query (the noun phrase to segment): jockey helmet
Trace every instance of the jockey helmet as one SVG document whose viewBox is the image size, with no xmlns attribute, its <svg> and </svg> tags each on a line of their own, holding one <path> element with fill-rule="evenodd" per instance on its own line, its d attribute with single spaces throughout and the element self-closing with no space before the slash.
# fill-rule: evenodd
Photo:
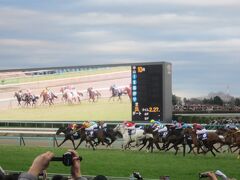
<svg viewBox="0 0 240 180">
<path fill-rule="evenodd" d="M 150 123 L 155 123 L 155 120 L 151 119 L 153 120 L 150 120 Z"/>
<path fill-rule="evenodd" d="M 76 129 L 77 125 L 77 124 L 74 123 L 72 126 L 73 129 Z"/>
<path fill-rule="evenodd" d="M 87 127 L 86 126 L 90 123 L 87 121 L 86 121 L 84 123 L 83 121 L 83 126 Z"/>
</svg>

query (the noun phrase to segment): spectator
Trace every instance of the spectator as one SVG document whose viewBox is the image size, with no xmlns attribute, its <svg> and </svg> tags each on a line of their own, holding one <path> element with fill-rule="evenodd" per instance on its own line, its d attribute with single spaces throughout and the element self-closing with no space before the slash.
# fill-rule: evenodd
<svg viewBox="0 0 240 180">
<path fill-rule="evenodd" d="M 51 152 L 46 152 L 36 157 L 33 162 L 31 166 L 28 171 L 28 172 L 23 173 L 19 176 L 19 180 L 37 180 L 39 174 L 46 170 L 49 164 L 49 163 L 54 156 L 55 155 Z M 79 157 L 76 151 L 70 150 L 68 151 L 71 152 L 71 153 L 73 157 L 73 164 L 71 168 L 71 172 L 72 178 L 74 180 L 87 180 L 87 179 L 81 176 L 80 166 L 80 162 L 78 158 Z"/>
<path fill-rule="evenodd" d="M 94 180 L 107 180 L 106 176 L 102 175 L 97 175 L 97 176 L 92 179 Z"/>
<path fill-rule="evenodd" d="M 211 171 L 202 173 L 201 173 L 199 177 L 200 178 L 208 177 L 209 180 L 218 180 L 218 176 L 219 177 L 223 180 L 236 180 L 233 178 L 228 178 L 224 173 L 219 170 L 218 170 L 214 172 Z"/>
</svg>

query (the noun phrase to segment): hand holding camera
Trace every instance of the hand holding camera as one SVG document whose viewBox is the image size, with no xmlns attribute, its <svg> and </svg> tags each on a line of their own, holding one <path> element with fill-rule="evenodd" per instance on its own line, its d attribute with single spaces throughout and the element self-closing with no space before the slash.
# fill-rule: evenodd
<svg viewBox="0 0 240 180">
<path fill-rule="evenodd" d="M 222 178 L 223 180 L 227 180 L 227 176 L 222 172 L 220 170 L 216 170 L 218 171 L 212 172 L 211 171 L 207 172 L 199 173 L 199 179 L 206 178 L 208 177 L 212 179 L 210 180 L 217 180 L 217 176 Z"/>
<path fill-rule="evenodd" d="M 62 157 L 54 157 L 54 154 L 51 152 L 47 152 L 40 155 L 35 158 L 30 168 L 29 169 L 28 173 L 33 175 L 37 177 L 40 173 L 47 169 L 48 166 L 50 161 L 62 161 L 62 163 L 66 166 L 72 166 L 71 169 L 72 178 L 75 179 L 76 179 L 81 176 L 80 167 L 80 162 L 82 159 L 83 158 L 79 156 L 76 151 L 70 150 L 68 152 L 64 153 Z"/>
<path fill-rule="evenodd" d="M 74 154 L 74 153 L 69 151 L 65 153 L 64 153 L 62 157 L 54 157 L 50 160 L 53 161 L 62 161 L 62 163 L 66 166 L 71 166 L 73 165 L 73 161 L 75 160 L 79 160 L 82 161 L 82 157 L 80 155 L 78 158 L 77 154 L 75 157 Z"/>
</svg>

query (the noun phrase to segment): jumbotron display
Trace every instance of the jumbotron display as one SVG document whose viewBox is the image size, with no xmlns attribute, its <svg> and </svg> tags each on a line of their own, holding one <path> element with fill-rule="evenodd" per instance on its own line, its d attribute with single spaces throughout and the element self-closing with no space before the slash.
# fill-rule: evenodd
<svg viewBox="0 0 240 180">
<path fill-rule="evenodd" d="M 153 119 L 164 121 L 170 121 L 172 116 L 171 107 L 171 99 L 172 95 L 171 82 L 171 63 L 161 62 L 163 63 L 150 63 L 128 64 L 85 66 L 62 67 L 31 69 L 9 70 L 0 70 L 0 120 L 5 121 L 15 120 L 29 121 L 80 121 L 87 120 L 122 121 L 126 120 L 141 121 L 146 121 Z"/>
</svg>

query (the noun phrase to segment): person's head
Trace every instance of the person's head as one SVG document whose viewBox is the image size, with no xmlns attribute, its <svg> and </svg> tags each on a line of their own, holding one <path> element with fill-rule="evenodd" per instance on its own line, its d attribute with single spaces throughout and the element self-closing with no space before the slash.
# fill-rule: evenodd
<svg viewBox="0 0 240 180">
<path fill-rule="evenodd" d="M 77 128 L 77 124 L 75 123 L 72 125 L 73 129 L 76 129 Z"/>
<path fill-rule="evenodd" d="M 153 124 L 155 123 L 155 120 L 151 119 L 153 120 L 150 120 L 150 123 Z"/>
<path fill-rule="evenodd" d="M 52 178 L 52 180 L 68 180 L 68 178 L 61 175 L 54 175 Z"/>
<path fill-rule="evenodd" d="M 107 177 L 103 175 L 97 175 L 97 176 L 92 179 L 94 180 L 107 180 Z"/>
<path fill-rule="evenodd" d="M 89 121 L 85 121 L 85 123 L 84 121 L 82 125 L 85 127 L 87 127 L 89 125 Z"/>
</svg>

